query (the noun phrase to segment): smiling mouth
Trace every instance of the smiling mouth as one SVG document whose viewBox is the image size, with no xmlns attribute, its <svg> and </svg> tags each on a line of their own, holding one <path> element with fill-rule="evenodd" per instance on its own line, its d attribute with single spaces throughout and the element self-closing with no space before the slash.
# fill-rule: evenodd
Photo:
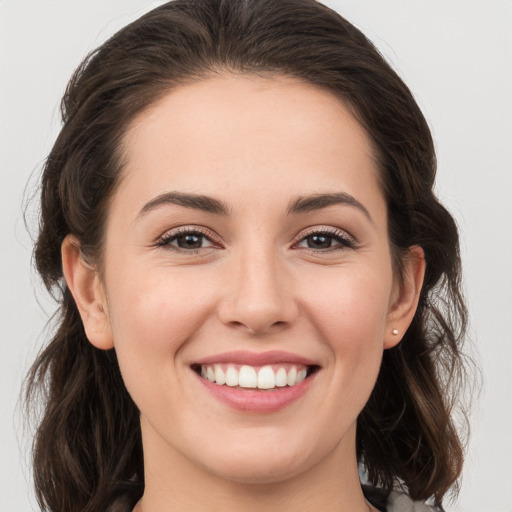
<svg viewBox="0 0 512 512">
<path fill-rule="evenodd" d="M 296 386 L 315 373 L 319 370 L 319 366 L 311 365 L 292 364 L 255 366 L 234 364 L 194 364 L 191 368 L 204 379 L 221 386 L 247 390 L 277 390 L 281 388 L 288 388 Z"/>
</svg>

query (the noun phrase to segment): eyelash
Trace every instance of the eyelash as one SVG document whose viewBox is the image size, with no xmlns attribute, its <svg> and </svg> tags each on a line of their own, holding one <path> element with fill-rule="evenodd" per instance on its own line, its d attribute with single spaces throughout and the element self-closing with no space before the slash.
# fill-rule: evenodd
<svg viewBox="0 0 512 512">
<path fill-rule="evenodd" d="M 314 253 L 323 253 L 357 248 L 356 240 L 345 231 L 337 228 L 316 227 L 300 234 L 300 237 L 296 243 L 294 243 L 294 248 L 296 247 L 302 242 L 314 236 L 322 236 L 331 239 L 331 244 L 333 241 L 338 242 L 339 245 L 330 246 L 324 249 L 316 249 L 307 247 L 303 248 Z"/>
<path fill-rule="evenodd" d="M 211 231 L 203 229 L 199 227 L 185 227 L 178 228 L 162 236 L 155 245 L 158 247 L 168 248 L 174 251 L 193 255 L 206 250 L 219 247 L 220 243 L 216 241 Z M 346 232 L 337 228 L 313 228 L 306 232 L 301 234 L 293 244 L 291 248 L 300 249 L 299 244 L 314 236 L 323 236 L 331 240 L 331 245 L 334 240 L 339 244 L 322 249 L 318 249 L 307 247 L 302 248 L 314 253 L 322 253 L 357 248 L 356 240 Z M 187 235 L 200 237 L 208 241 L 213 245 L 206 247 L 202 247 L 190 249 L 186 249 L 181 247 L 173 246 L 172 243 Z"/>
<path fill-rule="evenodd" d="M 155 245 L 158 247 L 168 248 L 177 252 L 189 254 L 196 254 L 203 251 L 217 247 L 221 244 L 216 242 L 212 232 L 203 229 L 199 227 L 181 227 L 183 228 L 178 228 L 167 233 L 160 238 Z M 203 247 L 191 249 L 187 249 L 171 245 L 173 241 L 177 241 L 180 237 L 184 237 L 188 235 L 200 237 L 209 241 L 213 245 L 208 247 Z"/>
</svg>

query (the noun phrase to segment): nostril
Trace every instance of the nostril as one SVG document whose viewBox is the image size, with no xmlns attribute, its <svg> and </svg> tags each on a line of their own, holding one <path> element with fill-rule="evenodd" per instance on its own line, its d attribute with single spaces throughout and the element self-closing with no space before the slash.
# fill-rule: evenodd
<svg viewBox="0 0 512 512">
<path fill-rule="evenodd" d="M 242 287 L 226 294 L 218 307 L 217 312 L 222 323 L 236 329 L 243 329 L 254 335 L 259 335 L 274 330 L 283 329 L 292 324 L 298 317 L 298 307 L 292 294 L 284 291 L 285 287 L 281 286 L 275 281 L 274 286 L 277 290 L 271 290 L 257 282 L 252 278 L 243 279 Z"/>
</svg>

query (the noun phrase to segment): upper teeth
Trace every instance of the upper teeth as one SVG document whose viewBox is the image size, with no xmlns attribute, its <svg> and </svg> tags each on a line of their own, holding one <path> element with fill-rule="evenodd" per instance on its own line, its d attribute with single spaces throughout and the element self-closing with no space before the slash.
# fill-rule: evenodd
<svg viewBox="0 0 512 512">
<path fill-rule="evenodd" d="M 287 369 L 283 366 L 274 366 L 268 365 L 257 368 L 247 365 L 238 366 L 232 365 L 223 366 L 219 364 L 201 365 L 201 376 L 220 385 L 226 385 L 231 387 L 238 386 L 246 388 L 271 389 L 276 387 L 293 386 L 303 381 L 307 374 L 307 369 L 301 366 L 287 365 Z"/>
</svg>

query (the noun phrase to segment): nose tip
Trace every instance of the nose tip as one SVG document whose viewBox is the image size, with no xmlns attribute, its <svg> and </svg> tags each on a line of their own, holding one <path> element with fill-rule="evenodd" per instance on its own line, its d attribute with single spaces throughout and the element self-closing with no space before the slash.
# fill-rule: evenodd
<svg viewBox="0 0 512 512">
<path fill-rule="evenodd" d="M 246 329 L 251 335 L 260 335 L 281 328 L 285 328 L 290 322 L 283 310 L 268 302 L 264 304 L 247 303 L 241 304 L 236 304 L 234 313 L 231 320 L 224 322 L 232 326 Z"/>
<path fill-rule="evenodd" d="M 263 265 L 252 262 L 246 262 L 238 272 L 234 272 L 231 277 L 231 284 L 225 292 L 224 300 L 219 308 L 219 315 L 222 322 L 228 326 L 244 329 L 252 335 L 260 335 L 268 332 L 287 328 L 295 319 L 298 315 L 298 308 L 293 296 L 292 289 L 286 278 L 286 272 L 278 268 L 276 260 L 270 260 Z"/>
</svg>

